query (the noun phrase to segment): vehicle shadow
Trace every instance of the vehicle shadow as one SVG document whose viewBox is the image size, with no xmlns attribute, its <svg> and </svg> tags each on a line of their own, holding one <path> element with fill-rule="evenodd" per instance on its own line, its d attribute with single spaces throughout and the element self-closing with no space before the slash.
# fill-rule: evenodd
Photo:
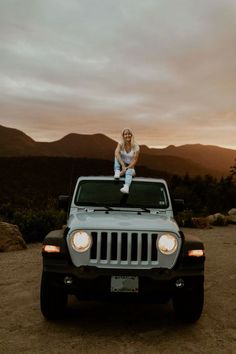
<svg viewBox="0 0 236 354">
<path fill-rule="evenodd" d="M 47 333 L 54 333 L 50 343 L 54 343 L 56 337 L 60 339 L 74 350 L 82 347 L 82 353 L 142 353 L 172 353 L 179 354 L 193 352 L 191 348 L 201 347 L 203 344 L 194 341 L 197 335 L 202 329 L 201 321 L 193 325 L 184 324 L 178 321 L 170 303 L 164 305 L 148 304 L 113 303 L 101 302 L 78 302 L 76 298 L 70 299 L 68 311 L 65 317 L 60 320 L 54 321 L 46 321 L 46 326 L 43 324 L 43 333 L 46 327 Z M 190 350 L 186 352 L 186 343 L 188 343 Z M 167 347 L 167 342 L 169 351 L 165 351 Z"/>
<path fill-rule="evenodd" d="M 177 319 L 170 303 L 166 304 L 151 304 L 104 302 L 99 302 L 95 301 L 91 302 L 80 302 L 74 297 L 70 297 L 68 309 L 66 316 L 62 321 L 66 326 L 68 328 L 76 326 L 80 328 L 82 327 L 84 332 L 93 334 L 102 331 L 107 336 L 114 336 L 114 332 L 128 332 L 126 331 L 137 333 L 156 330 L 158 329 L 162 331 L 168 329 L 185 328 L 187 325 L 181 322 Z"/>
</svg>

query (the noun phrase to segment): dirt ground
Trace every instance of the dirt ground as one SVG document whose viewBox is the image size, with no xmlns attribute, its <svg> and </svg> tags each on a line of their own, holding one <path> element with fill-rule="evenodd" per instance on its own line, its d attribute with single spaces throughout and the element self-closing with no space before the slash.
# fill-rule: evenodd
<svg viewBox="0 0 236 354">
<path fill-rule="evenodd" d="M 29 245 L 27 250 L 0 254 L 0 353 L 56 353 L 61 354 L 78 353 L 82 354 L 87 353 L 150 353 L 175 354 L 206 353 L 213 354 L 222 353 L 227 354 L 236 353 L 236 225 L 231 225 L 226 227 L 215 227 L 208 230 L 184 229 L 184 233 L 191 233 L 199 236 L 205 242 L 206 254 L 205 304 L 203 315 L 197 323 L 193 325 L 180 324 L 175 317 L 170 304 L 166 305 L 108 304 L 95 302 L 91 303 L 78 303 L 74 297 L 70 298 L 70 309 L 68 317 L 60 321 L 48 322 L 42 317 L 39 306 L 39 293 L 42 264 L 40 244 Z"/>
</svg>

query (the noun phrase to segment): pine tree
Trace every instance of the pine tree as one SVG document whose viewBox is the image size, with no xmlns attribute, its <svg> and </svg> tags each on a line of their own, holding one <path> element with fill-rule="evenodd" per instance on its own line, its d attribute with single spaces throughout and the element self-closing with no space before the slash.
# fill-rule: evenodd
<svg viewBox="0 0 236 354">
<path fill-rule="evenodd" d="M 234 165 L 230 166 L 230 176 L 235 178 L 236 176 L 236 157 L 235 160 Z"/>
</svg>

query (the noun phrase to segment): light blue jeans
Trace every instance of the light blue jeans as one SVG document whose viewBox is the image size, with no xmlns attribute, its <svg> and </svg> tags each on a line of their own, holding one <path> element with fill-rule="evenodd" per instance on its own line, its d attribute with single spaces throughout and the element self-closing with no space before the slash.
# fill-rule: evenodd
<svg viewBox="0 0 236 354">
<path fill-rule="evenodd" d="M 126 183 L 129 187 L 132 181 L 133 176 L 135 176 L 135 169 L 131 168 L 128 168 L 125 173 L 125 185 Z M 121 166 L 118 160 L 115 157 L 114 162 L 114 171 L 119 171 L 121 170 Z"/>
</svg>

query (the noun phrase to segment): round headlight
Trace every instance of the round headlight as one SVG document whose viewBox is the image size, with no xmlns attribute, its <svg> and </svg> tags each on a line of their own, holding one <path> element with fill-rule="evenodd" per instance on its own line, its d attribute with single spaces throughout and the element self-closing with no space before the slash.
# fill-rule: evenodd
<svg viewBox="0 0 236 354">
<path fill-rule="evenodd" d="M 71 237 L 71 242 L 72 246 L 74 249 L 75 250 L 82 253 L 82 252 L 86 252 L 91 246 L 92 244 L 92 240 L 91 236 L 84 231 L 80 230 L 78 230 L 73 233 Z"/>
<path fill-rule="evenodd" d="M 169 255 L 175 252 L 177 248 L 177 240 L 175 236 L 170 234 L 163 234 L 159 239 L 157 242 L 157 246 L 162 253 L 166 255 Z"/>
</svg>

